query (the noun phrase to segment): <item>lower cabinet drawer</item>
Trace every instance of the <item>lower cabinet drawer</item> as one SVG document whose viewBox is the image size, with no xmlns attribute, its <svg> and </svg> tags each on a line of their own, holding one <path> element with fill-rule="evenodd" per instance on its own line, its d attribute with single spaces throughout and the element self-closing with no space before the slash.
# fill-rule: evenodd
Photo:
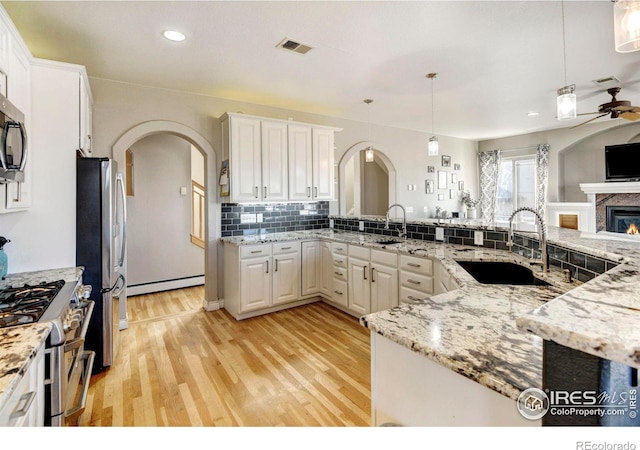
<svg viewBox="0 0 640 450">
<path fill-rule="evenodd" d="M 400 271 L 400 285 L 408 288 L 428 294 L 433 294 L 433 278 L 429 276 L 419 274 L 405 271 Z"/>
<path fill-rule="evenodd" d="M 262 245 L 248 245 L 240 247 L 240 258 L 242 259 L 249 258 L 266 256 L 271 255 L 271 244 L 264 244 Z"/>
<path fill-rule="evenodd" d="M 420 300 L 424 300 L 430 298 L 430 295 L 410 288 L 404 287 L 400 287 L 399 294 L 399 300 L 400 304 L 410 304 Z"/>
<path fill-rule="evenodd" d="M 333 255 L 333 260 L 334 266 L 338 266 L 340 267 L 347 268 L 348 264 L 348 257 L 344 255 L 335 253 Z"/>
<path fill-rule="evenodd" d="M 336 303 L 346 307 L 348 304 L 348 295 L 347 282 L 340 279 L 334 277 L 333 281 L 332 300 Z"/>
<path fill-rule="evenodd" d="M 347 282 L 348 278 L 348 272 L 347 268 L 342 267 L 338 266 L 334 266 L 333 269 L 333 278 L 342 281 Z"/>
</svg>

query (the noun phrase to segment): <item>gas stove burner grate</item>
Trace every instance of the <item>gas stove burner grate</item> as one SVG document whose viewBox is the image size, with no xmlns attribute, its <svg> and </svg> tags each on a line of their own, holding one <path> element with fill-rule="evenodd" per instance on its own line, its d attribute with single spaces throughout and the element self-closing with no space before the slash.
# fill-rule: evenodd
<svg viewBox="0 0 640 450">
<path fill-rule="evenodd" d="M 65 283 L 64 279 L 51 282 L 45 282 L 35 285 L 26 284 L 20 287 L 12 287 L 6 288 L 0 291 L 0 328 L 37 322 L 51 302 L 62 288 Z"/>
</svg>

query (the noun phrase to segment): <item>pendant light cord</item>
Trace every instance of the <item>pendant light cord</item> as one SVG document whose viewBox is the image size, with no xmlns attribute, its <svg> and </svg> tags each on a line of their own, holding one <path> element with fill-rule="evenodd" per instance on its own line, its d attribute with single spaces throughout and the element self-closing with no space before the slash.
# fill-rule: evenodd
<svg viewBox="0 0 640 450">
<path fill-rule="evenodd" d="M 562 24 L 563 47 L 563 54 L 564 76 L 564 86 L 567 86 L 567 71 L 566 66 L 567 68 L 566 59 L 566 49 L 565 26 L 565 19 L 564 0 L 561 1 Z"/>
</svg>

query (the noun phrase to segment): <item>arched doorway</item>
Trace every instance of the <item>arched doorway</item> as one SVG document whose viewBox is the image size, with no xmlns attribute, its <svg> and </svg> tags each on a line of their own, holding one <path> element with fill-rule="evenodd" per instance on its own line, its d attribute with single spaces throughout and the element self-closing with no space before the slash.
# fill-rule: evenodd
<svg viewBox="0 0 640 450">
<path fill-rule="evenodd" d="M 350 147 L 339 162 L 339 211 L 341 215 L 384 215 L 388 206 L 396 202 L 396 171 L 394 166 L 387 154 L 373 143 L 367 142 L 360 142 Z M 370 146 L 374 149 L 374 162 L 365 162 L 364 150 Z"/>
<path fill-rule="evenodd" d="M 112 157 L 117 163 L 120 172 L 126 166 L 126 152 L 133 144 L 146 137 L 157 134 L 171 134 L 179 137 L 191 143 L 204 156 L 206 200 L 204 207 L 205 221 L 205 296 L 202 307 L 209 310 L 219 309 L 217 270 L 217 245 L 214 245 L 220 235 L 219 223 L 220 205 L 217 193 L 215 179 L 210 179 L 211 175 L 216 173 L 217 159 L 214 149 L 198 132 L 191 128 L 176 122 L 168 121 L 148 121 L 135 126 L 123 134 L 112 147 Z M 125 286 L 120 299 L 120 329 L 128 328 L 127 309 L 127 291 Z M 126 249 L 122 271 L 126 278 L 127 270 L 127 251 Z"/>
</svg>

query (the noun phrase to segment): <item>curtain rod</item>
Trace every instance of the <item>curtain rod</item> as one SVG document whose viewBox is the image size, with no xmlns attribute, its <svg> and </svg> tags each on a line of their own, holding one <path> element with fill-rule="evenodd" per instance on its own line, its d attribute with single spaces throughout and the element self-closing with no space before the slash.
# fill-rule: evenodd
<svg viewBox="0 0 640 450">
<path fill-rule="evenodd" d="M 537 150 L 538 146 L 539 145 L 532 145 L 534 146 L 529 146 L 516 148 L 504 149 L 499 149 L 500 151 L 504 153 L 507 152 L 519 151 L 526 150 Z M 478 152 L 481 153 L 483 152 Z"/>
</svg>

